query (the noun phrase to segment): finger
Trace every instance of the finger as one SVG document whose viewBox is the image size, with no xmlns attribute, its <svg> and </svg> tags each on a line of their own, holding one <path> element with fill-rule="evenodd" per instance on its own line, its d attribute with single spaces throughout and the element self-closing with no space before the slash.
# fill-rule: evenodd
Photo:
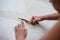
<svg viewBox="0 0 60 40">
<path fill-rule="evenodd" d="M 16 35 L 18 31 L 18 27 L 16 26 L 15 26 L 15 31 Z"/>
<path fill-rule="evenodd" d="M 25 29 L 25 33 L 27 34 L 27 29 Z"/>
<path fill-rule="evenodd" d="M 15 31 L 16 39 L 18 36 L 18 28 L 19 27 L 15 26 Z"/>
<path fill-rule="evenodd" d="M 33 20 L 32 24 L 33 22 L 33 24 L 37 24 L 37 20 Z"/>
<path fill-rule="evenodd" d="M 25 37 L 26 37 L 28 32 L 26 28 L 25 31 Z"/>
<path fill-rule="evenodd" d="M 33 24 L 34 23 L 38 24 L 38 21 L 37 20 L 33 20 Z"/>
<path fill-rule="evenodd" d="M 16 26 L 15 27 L 15 31 L 17 31 Z"/>
<path fill-rule="evenodd" d="M 35 25 L 35 23 L 33 19 L 30 23 L 33 25 Z"/>
<path fill-rule="evenodd" d="M 22 29 L 21 27 L 21 23 L 16 26 L 16 30 L 18 31 Z"/>
<path fill-rule="evenodd" d="M 33 22 L 34 18 L 34 16 L 33 16 L 30 21 Z"/>
<path fill-rule="evenodd" d="M 33 20 L 33 23 L 37 22 L 35 21 L 37 20 Z"/>
<path fill-rule="evenodd" d="M 22 21 L 19 26 L 20 29 L 25 29 L 24 23 Z"/>
<path fill-rule="evenodd" d="M 33 16 L 32 19 L 33 21 L 35 18 L 35 16 Z"/>
<path fill-rule="evenodd" d="M 21 26 L 25 28 L 24 22 L 22 20 L 21 25 Z"/>
<path fill-rule="evenodd" d="M 34 22 L 30 23 L 33 25 L 39 24 L 38 21 L 36 21 Z"/>
<path fill-rule="evenodd" d="M 17 27 L 20 28 L 20 24 L 19 23 Z"/>
<path fill-rule="evenodd" d="M 22 23 L 18 24 L 17 28 L 18 32 L 20 30 L 22 30 L 21 25 L 21 24 Z"/>
<path fill-rule="evenodd" d="M 17 27 L 16 25 L 15 30 L 18 31 L 18 26 Z"/>
<path fill-rule="evenodd" d="M 39 24 L 39 22 L 37 21 L 34 23 Z"/>
</svg>

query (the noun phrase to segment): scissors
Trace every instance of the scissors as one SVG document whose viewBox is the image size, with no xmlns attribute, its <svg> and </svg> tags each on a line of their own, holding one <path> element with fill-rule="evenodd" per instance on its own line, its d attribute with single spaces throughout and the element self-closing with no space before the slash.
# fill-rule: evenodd
<svg viewBox="0 0 60 40">
<path fill-rule="evenodd" d="M 36 25 L 34 24 L 32 24 L 31 21 L 25 20 L 27 19 L 19 18 L 21 20 L 33 25 Z M 37 22 L 36 22 L 36 24 L 40 24 Z"/>
</svg>

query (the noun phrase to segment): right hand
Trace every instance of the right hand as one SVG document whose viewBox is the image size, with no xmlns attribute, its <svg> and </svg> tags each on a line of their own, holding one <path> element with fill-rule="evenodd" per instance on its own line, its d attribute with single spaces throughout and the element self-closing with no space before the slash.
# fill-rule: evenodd
<svg viewBox="0 0 60 40">
<path fill-rule="evenodd" d="M 34 25 L 37 24 L 38 24 L 38 22 L 43 20 L 43 17 L 41 16 L 32 16 L 31 20 L 30 18 L 30 23 Z"/>
</svg>

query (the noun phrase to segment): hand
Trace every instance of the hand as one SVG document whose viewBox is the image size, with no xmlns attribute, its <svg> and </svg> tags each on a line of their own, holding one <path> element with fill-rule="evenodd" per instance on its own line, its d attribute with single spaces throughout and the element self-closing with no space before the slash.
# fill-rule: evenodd
<svg viewBox="0 0 60 40">
<path fill-rule="evenodd" d="M 43 20 L 43 17 L 41 16 L 33 16 L 30 21 L 30 23 L 34 25 L 37 24 L 38 24 L 38 22 Z"/>
<path fill-rule="evenodd" d="M 17 28 L 16 26 L 15 28 L 16 40 L 25 40 L 25 39 L 27 35 L 27 28 L 26 30 L 23 22 L 19 23 L 21 24 L 18 24 Z"/>
</svg>

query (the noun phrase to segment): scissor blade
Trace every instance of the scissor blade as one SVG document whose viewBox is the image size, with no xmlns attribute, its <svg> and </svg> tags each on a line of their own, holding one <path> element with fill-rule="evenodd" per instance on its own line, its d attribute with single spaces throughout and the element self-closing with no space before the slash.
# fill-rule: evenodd
<svg viewBox="0 0 60 40">
<path fill-rule="evenodd" d="M 19 19 L 24 21 L 28 23 L 29 23 L 29 21 L 25 19 L 21 18 L 19 18 Z"/>
</svg>

